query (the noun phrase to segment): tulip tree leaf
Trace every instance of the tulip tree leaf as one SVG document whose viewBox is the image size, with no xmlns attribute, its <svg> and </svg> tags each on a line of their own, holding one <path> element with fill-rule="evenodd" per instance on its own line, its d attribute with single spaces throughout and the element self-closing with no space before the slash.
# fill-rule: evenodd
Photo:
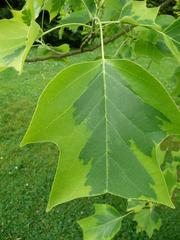
<svg viewBox="0 0 180 240">
<path fill-rule="evenodd" d="M 25 59 L 34 41 L 35 41 L 39 34 L 40 30 L 40 28 L 38 24 L 34 22 L 32 22 L 30 26 L 28 26 L 23 23 L 12 20 L 1 20 L 0 23 L 0 70 L 5 69 L 9 67 L 14 67 L 17 71 L 21 72 Z"/>
<path fill-rule="evenodd" d="M 103 204 L 95 204 L 95 214 L 79 221 L 78 222 L 81 227 L 83 230 L 83 234 L 84 240 L 111 240 L 116 234 L 120 229 L 122 220 L 123 220 L 124 216 L 121 216 L 119 212 L 113 207 L 109 205 Z"/>
<path fill-rule="evenodd" d="M 134 198 L 142 200 L 152 200 L 173 207 L 164 179 L 160 170 L 156 154 L 156 149 L 159 143 L 170 133 L 180 133 L 180 113 L 173 101 L 166 91 L 158 81 L 142 68 L 138 65 L 128 60 L 99 60 L 90 62 L 77 64 L 68 67 L 57 75 L 45 89 L 40 98 L 31 123 L 21 145 L 24 145 L 29 143 L 47 141 L 53 142 L 60 148 L 60 158 L 49 201 L 48 210 L 56 205 L 76 198 L 97 195 L 106 193 L 110 193 L 128 198 Z"/>
<path fill-rule="evenodd" d="M 136 229 L 137 233 L 144 231 L 145 231 L 150 238 L 151 238 L 155 229 L 159 230 L 161 226 L 161 219 L 159 215 L 154 209 L 150 208 L 145 208 L 135 214 L 134 219 L 137 223 L 137 227 Z"/>
<path fill-rule="evenodd" d="M 155 25 L 155 21 L 159 11 L 159 7 L 149 8 L 147 8 L 146 3 L 146 1 L 130 1 L 132 2 L 128 2 L 124 7 L 121 13 L 121 21 L 124 22 L 136 25 L 143 25 L 148 26 Z"/>
</svg>

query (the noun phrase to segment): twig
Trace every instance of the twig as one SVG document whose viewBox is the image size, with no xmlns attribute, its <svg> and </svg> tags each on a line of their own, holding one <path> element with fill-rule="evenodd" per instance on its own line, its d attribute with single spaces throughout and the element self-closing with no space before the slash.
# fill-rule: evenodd
<svg viewBox="0 0 180 240">
<path fill-rule="evenodd" d="M 94 46 L 89 48 L 79 49 L 68 52 L 67 53 L 57 54 L 49 56 L 41 56 L 32 58 L 28 58 L 27 57 L 26 62 L 35 62 L 48 60 L 53 59 L 60 59 L 71 56 L 93 51 L 102 46 L 100 45 L 102 44 L 98 44 Z M 104 45 L 106 45 L 112 42 L 129 32 L 135 27 L 133 26 L 127 28 L 122 32 L 120 32 L 116 34 L 111 37 L 104 40 Z"/>
</svg>

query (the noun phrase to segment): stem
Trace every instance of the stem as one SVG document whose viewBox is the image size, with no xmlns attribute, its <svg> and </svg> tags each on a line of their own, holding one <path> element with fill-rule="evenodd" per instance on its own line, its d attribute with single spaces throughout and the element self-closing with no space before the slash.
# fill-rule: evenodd
<svg viewBox="0 0 180 240">
<path fill-rule="evenodd" d="M 102 8 L 105 0 L 100 0 L 99 3 L 97 3 L 97 11 L 96 11 L 96 16 L 99 16 L 100 15 L 101 8 Z M 98 1 L 97 2 L 98 2 Z"/>
<path fill-rule="evenodd" d="M 91 27 L 92 26 L 81 23 L 65 23 L 67 24 L 63 24 L 52 28 L 48 30 L 41 35 L 41 37 L 53 31 L 62 27 L 64 27 L 74 25 L 83 26 L 91 28 Z"/>
<path fill-rule="evenodd" d="M 7 1 L 9 0 L 5 0 L 5 1 L 10 9 L 13 9 L 9 2 Z"/>
<path fill-rule="evenodd" d="M 112 24 L 119 24 L 121 22 L 119 21 L 102 21 L 101 24 L 109 25 Z"/>
<path fill-rule="evenodd" d="M 104 51 L 104 42 L 103 33 L 103 29 L 102 24 L 99 18 L 96 18 L 98 22 L 100 29 L 100 34 L 101 46 L 102 58 L 103 62 L 105 60 Z"/>
<path fill-rule="evenodd" d="M 116 51 L 114 55 L 114 57 L 116 57 L 120 51 L 122 47 L 123 47 L 127 40 L 126 38 L 120 45 L 120 46 Z"/>
<path fill-rule="evenodd" d="M 83 49 L 86 44 L 87 43 L 92 39 L 94 34 L 95 28 L 95 21 L 92 22 L 92 27 L 90 33 L 89 34 L 84 40 L 80 47 L 80 48 L 83 52 Z"/>
<path fill-rule="evenodd" d="M 109 174 L 108 170 L 109 168 L 108 149 L 108 116 L 107 99 L 107 87 L 106 74 L 105 63 L 104 46 L 103 28 L 102 24 L 99 18 L 96 18 L 100 28 L 100 38 L 101 42 L 102 60 L 102 74 L 103 84 L 104 100 L 105 118 L 105 130 L 106 148 L 106 154 L 105 152 L 106 158 L 106 179 L 107 177 L 106 184 L 106 190 L 108 190 L 109 182 Z"/>
<path fill-rule="evenodd" d="M 99 6 L 100 9 L 103 5 L 105 0 L 101 0 Z"/>
<path fill-rule="evenodd" d="M 42 31 L 44 27 L 44 11 L 43 9 L 42 14 L 41 25 Z M 43 41 L 43 35 L 41 35 L 41 41 Z"/>
</svg>

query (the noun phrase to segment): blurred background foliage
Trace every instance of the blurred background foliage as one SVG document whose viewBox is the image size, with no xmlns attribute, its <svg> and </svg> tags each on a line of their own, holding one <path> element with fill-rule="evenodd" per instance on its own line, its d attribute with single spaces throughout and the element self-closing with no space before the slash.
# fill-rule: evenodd
<svg viewBox="0 0 180 240">
<path fill-rule="evenodd" d="M 59 30 L 54 31 L 45 36 L 44 41 L 54 46 L 56 46 L 60 45 L 64 43 L 68 43 L 71 47 L 75 48 L 79 48 L 83 40 L 82 30 L 80 26 L 76 31 L 73 31 L 69 29 L 68 28 L 64 29 L 63 35 L 61 39 L 59 37 Z M 162 6 L 160 13 L 163 14 L 167 14 L 171 15 L 176 16 L 179 14 L 179 10 L 180 10 L 178 6 L 179 4 L 179 0 L 147 0 L 147 5 L 150 7 Z M 25 0 L 1 0 L 0 5 L 0 19 L 7 18 L 11 18 L 12 16 L 10 9 L 10 5 L 13 9 L 20 10 L 24 6 L 25 2 Z M 60 14 L 51 21 L 50 20 L 49 13 L 45 10 L 44 13 L 41 12 L 37 20 L 37 21 L 42 27 L 42 14 L 44 19 L 43 22 L 43 30 L 45 31 L 48 29 L 52 28 L 57 25 L 61 17 Z"/>
</svg>

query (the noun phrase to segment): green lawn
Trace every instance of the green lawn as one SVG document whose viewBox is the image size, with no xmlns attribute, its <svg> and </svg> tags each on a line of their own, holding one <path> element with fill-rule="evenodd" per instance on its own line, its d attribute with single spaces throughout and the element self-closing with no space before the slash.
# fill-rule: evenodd
<svg viewBox="0 0 180 240">
<path fill-rule="evenodd" d="M 19 145 L 26 130 L 39 96 L 49 79 L 65 66 L 66 62 L 38 62 L 40 63 L 26 64 L 23 74 L 18 76 L 16 72 L 12 70 L 8 70 L 0 74 L 0 185 L 0 240 L 82 240 L 82 233 L 76 221 L 76 220 L 93 213 L 93 202 L 104 202 L 109 203 L 117 207 L 120 212 L 124 213 L 126 206 L 126 200 L 108 195 L 96 198 L 76 200 L 57 207 L 49 213 L 44 212 L 48 201 L 48 197 L 55 172 L 58 156 L 57 148 L 52 144 L 47 143 L 30 145 L 21 149 Z M 161 214 L 163 218 L 163 224 L 159 233 L 155 232 L 152 239 L 161 240 L 176 240 L 180 239 L 180 207 L 176 210 L 169 209 L 161 206 L 158 210 Z M 130 215 L 123 223 L 121 232 L 115 238 L 115 240 L 136 240 L 134 239 L 144 240 L 149 238 L 144 233 L 140 234 L 135 234 L 135 224 L 132 220 Z"/>
</svg>

